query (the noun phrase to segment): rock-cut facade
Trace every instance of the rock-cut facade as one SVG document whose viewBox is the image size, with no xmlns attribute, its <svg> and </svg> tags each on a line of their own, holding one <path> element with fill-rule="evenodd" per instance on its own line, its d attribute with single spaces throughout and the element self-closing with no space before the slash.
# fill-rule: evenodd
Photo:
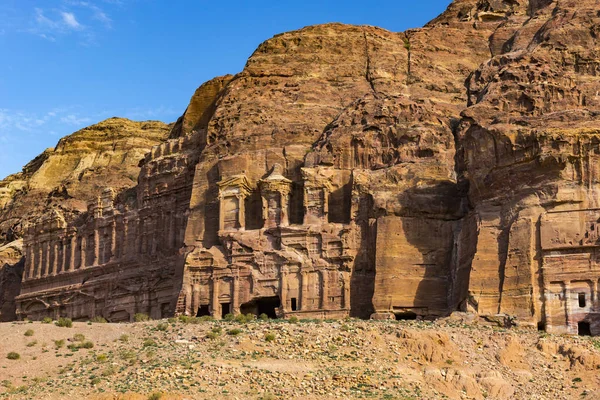
<svg viewBox="0 0 600 400">
<path fill-rule="evenodd" d="M 600 334 L 599 188 L 600 104 L 599 20 L 597 1 L 456 1 L 440 16 L 422 28 L 396 33 L 369 26 L 319 25 L 275 36 L 259 46 L 240 74 L 213 79 L 199 87 L 182 117 L 170 129 L 167 139 L 153 146 L 139 165 L 137 184 L 128 188 L 100 185 L 81 213 L 66 212 L 64 206 L 54 206 L 22 222 L 24 267 L 15 305 L 16 318 L 69 317 L 81 321 L 101 316 L 112 322 L 131 321 L 137 312 L 160 318 L 178 315 L 223 317 L 228 314 L 251 313 L 286 318 L 438 318 L 460 311 L 559 333 Z"/>
</svg>

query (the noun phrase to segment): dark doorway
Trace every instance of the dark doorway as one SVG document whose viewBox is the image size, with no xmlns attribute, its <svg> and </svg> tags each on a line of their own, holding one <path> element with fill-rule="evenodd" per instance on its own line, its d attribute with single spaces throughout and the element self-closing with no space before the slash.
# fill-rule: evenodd
<svg viewBox="0 0 600 400">
<path fill-rule="evenodd" d="M 545 323 L 542 321 L 541 321 L 537 323 L 537 327 L 538 331 L 545 331 Z"/>
<path fill-rule="evenodd" d="M 227 314 L 230 314 L 231 312 L 231 303 L 221 303 L 221 318 L 225 318 Z"/>
<path fill-rule="evenodd" d="M 297 299 L 295 298 L 291 298 L 291 309 L 292 311 L 296 311 L 297 309 Z"/>
<path fill-rule="evenodd" d="M 209 316 L 210 316 L 210 314 L 209 305 L 200 305 L 197 312 L 196 317 Z"/>
<path fill-rule="evenodd" d="M 269 318 L 273 319 L 277 318 L 277 308 L 279 308 L 281 304 L 280 299 L 277 295 L 272 297 L 259 298 L 247 303 L 242 304 L 239 311 L 243 314 L 253 314 L 258 316 L 262 314 L 266 314 Z"/>
<path fill-rule="evenodd" d="M 578 296 L 579 307 L 582 308 L 586 307 L 586 297 L 585 293 L 579 293 Z"/>
<path fill-rule="evenodd" d="M 395 319 L 398 320 L 416 320 L 417 318 L 417 314 L 413 312 L 402 312 L 398 313 L 395 313 Z"/>
<path fill-rule="evenodd" d="M 591 332 L 590 323 L 586 321 L 582 321 L 578 322 L 578 335 L 583 336 L 591 336 Z"/>
</svg>

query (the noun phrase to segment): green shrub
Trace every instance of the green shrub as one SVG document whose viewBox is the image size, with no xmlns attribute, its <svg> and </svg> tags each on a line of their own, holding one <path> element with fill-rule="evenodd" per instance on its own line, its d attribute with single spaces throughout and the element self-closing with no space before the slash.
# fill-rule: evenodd
<svg viewBox="0 0 600 400">
<path fill-rule="evenodd" d="M 19 360 L 20 358 L 20 354 L 15 352 L 9 352 L 6 358 L 10 360 Z"/>
<path fill-rule="evenodd" d="M 269 319 L 268 315 L 264 313 L 263 313 L 259 315 L 259 319 L 262 321 L 268 321 Z"/>
<path fill-rule="evenodd" d="M 56 349 L 60 349 L 60 348 L 64 347 L 65 343 L 65 340 L 63 339 L 59 340 L 54 340 L 54 342 Z"/>
<path fill-rule="evenodd" d="M 45 324 L 49 324 L 53 322 L 52 318 L 48 317 L 44 317 L 41 322 Z"/>
<path fill-rule="evenodd" d="M 104 362 L 107 361 L 108 357 L 106 354 L 100 354 L 96 355 L 96 361 L 100 362 Z"/>
<path fill-rule="evenodd" d="M 123 343 L 127 343 L 129 340 L 129 335 L 125 334 L 123 334 L 119 337 L 119 341 L 121 341 Z"/>
<path fill-rule="evenodd" d="M 150 318 L 147 314 L 143 313 L 137 313 L 135 314 L 134 315 L 134 321 L 137 322 L 146 322 L 150 320 Z"/>
<path fill-rule="evenodd" d="M 179 320 L 176 318 L 168 318 L 167 321 L 172 324 L 177 322 Z"/>
<path fill-rule="evenodd" d="M 291 316 L 288 320 L 288 322 L 294 324 L 298 322 L 298 318 L 295 316 Z"/>
<path fill-rule="evenodd" d="M 236 336 L 240 334 L 243 331 L 239 330 L 241 329 L 235 328 L 227 331 L 227 334 L 232 336 Z"/>
<path fill-rule="evenodd" d="M 167 322 L 160 322 L 156 327 L 157 330 L 162 331 L 167 331 L 169 326 Z"/>
<path fill-rule="evenodd" d="M 32 329 L 28 329 L 24 334 L 24 336 L 25 336 L 29 337 L 34 335 L 34 331 Z"/>
<path fill-rule="evenodd" d="M 237 314 L 234 319 L 236 322 L 244 324 L 248 322 L 247 316 L 242 314 Z"/>
<path fill-rule="evenodd" d="M 271 342 L 275 340 L 275 334 L 271 333 L 267 333 L 266 335 L 265 333 L 265 341 L 270 342 Z"/>
<path fill-rule="evenodd" d="M 102 380 L 98 377 L 92 377 L 90 381 L 91 385 L 95 386 L 96 385 L 100 383 L 101 381 Z"/>
<path fill-rule="evenodd" d="M 90 341 L 85 341 L 78 346 L 81 348 L 90 349 L 94 347 L 94 344 Z"/>
<path fill-rule="evenodd" d="M 154 393 L 153 393 L 148 396 L 148 400 L 160 400 L 163 396 L 163 394 L 161 393 L 156 392 Z"/>
<path fill-rule="evenodd" d="M 235 318 L 234 314 L 230 313 L 229 313 L 225 315 L 224 320 L 227 321 L 233 321 Z"/>
<path fill-rule="evenodd" d="M 143 343 L 143 347 L 153 347 L 157 346 L 157 344 L 154 340 L 150 339 L 145 339 Z"/>
<path fill-rule="evenodd" d="M 179 317 L 179 321 L 183 323 L 189 323 L 191 318 L 192 318 L 192 317 L 184 315 L 180 315 Z"/>
<path fill-rule="evenodd" d="M 206 338 L 212 340 L 213 340 L 219 337 L 219 334 L 214 332 L 209 332 L 206 334 Z"/>
<path fill-rule="evenodd" d="M 78 333 L 73 336 L 73 340 L 77 342 L 83 342 L 85 339 L 85 335 L 81 334 L 82 333 Z"/>
<path fill-rule="evenodd" d="M 96 316 L 90 320 L 90 322 L 95 323 L 106 323 L 108 322 L 104 317 L 100 316 Z"/>
<path fill-rule="evenodd" d="M 35 340 L 26 344 L 27 347 L 32 347 L 36 345 L 38 343 L 37 340 Z"/>
<path fill-rule="evenodd" d="M 59 318 L 58 321 L 55 322 L 55 325 L 59 327 L 67 327 L 71 328 L 73 324 L 71 319 L 69 318 Z"/>
<path fill-rule="evenodd" d="M 213 317 L 209 315 L 207 315 L 197 318 L 198 320 L 203 322 L 208 321 L 213 321 L 214 319 Z"/>
</svg>

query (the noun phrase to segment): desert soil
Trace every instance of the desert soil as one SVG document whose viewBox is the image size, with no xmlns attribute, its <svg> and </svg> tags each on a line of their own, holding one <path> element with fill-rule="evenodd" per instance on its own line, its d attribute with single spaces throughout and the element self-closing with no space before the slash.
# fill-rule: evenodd
<svg viewBox="0 0 600 400">
<path fill-rule="evenodd" d="M 214 398 L 249 399 L 318 399 L 341 398 L 413 399 L 600 399 L 600 338 L 557 336 L 535 331 L 462 324 L 450 321 L 300 321 L 293 323 L 278 320 L 245 322 L 205 321 L 183 322 L 178 319 L 128 324 L 91 323 L 77 322 L 70 328 L 35 322 L 0 323 L 0 399 L 204 399 Z M 7 358 L 8 352 L 17 352 L 21 358 L 13 360 Z M 34 331 L 30 337 L 24 334 L 29 330 Z"/>
</svg>

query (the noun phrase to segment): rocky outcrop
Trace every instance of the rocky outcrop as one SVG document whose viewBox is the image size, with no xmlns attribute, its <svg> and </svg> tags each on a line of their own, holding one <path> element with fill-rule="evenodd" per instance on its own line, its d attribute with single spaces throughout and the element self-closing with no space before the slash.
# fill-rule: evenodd
<svg viewBox="0 0 600 400">
<path fill-rule="evenodd" d="M 68 316 L 82 320 L 100 314 L 112 321 L 127 320 L 140 311 L 159 317 L 176 314 L 224 316 L 229 313 L 265 313 L 272 316 L 407 318 L 433 318 L 465 310 L 504 323 L 544 327 L 555 332 L 600 333 L 598 304 L 600 271 L 596 261 L 598 215 L 595 158 L 598 151 L 597 7 L 595 2 L 496 0 L 457 0 L 441 15 L 423 28 L 397 33 L 369 26 L 320 25 L 278 35 L 261 44 L 238 75 L 215 78 L 199 87 L 182 117 L 174 124 L 166 140 L 146 154 L 134 189 L 120 179 L 103 181 L 104 191 L 87 190 L 97 181 L 72 189 L 60 167 L 57 171 L 61 204 L 29 226 L 25 236 L 25 271 L 17 309 L 19 317 Z M 54 151 L 32 162 L 26 188 L 52 175 Z M 3 186 L 18 191 L 22 181 L 12 176 Z"/>
</svg>

